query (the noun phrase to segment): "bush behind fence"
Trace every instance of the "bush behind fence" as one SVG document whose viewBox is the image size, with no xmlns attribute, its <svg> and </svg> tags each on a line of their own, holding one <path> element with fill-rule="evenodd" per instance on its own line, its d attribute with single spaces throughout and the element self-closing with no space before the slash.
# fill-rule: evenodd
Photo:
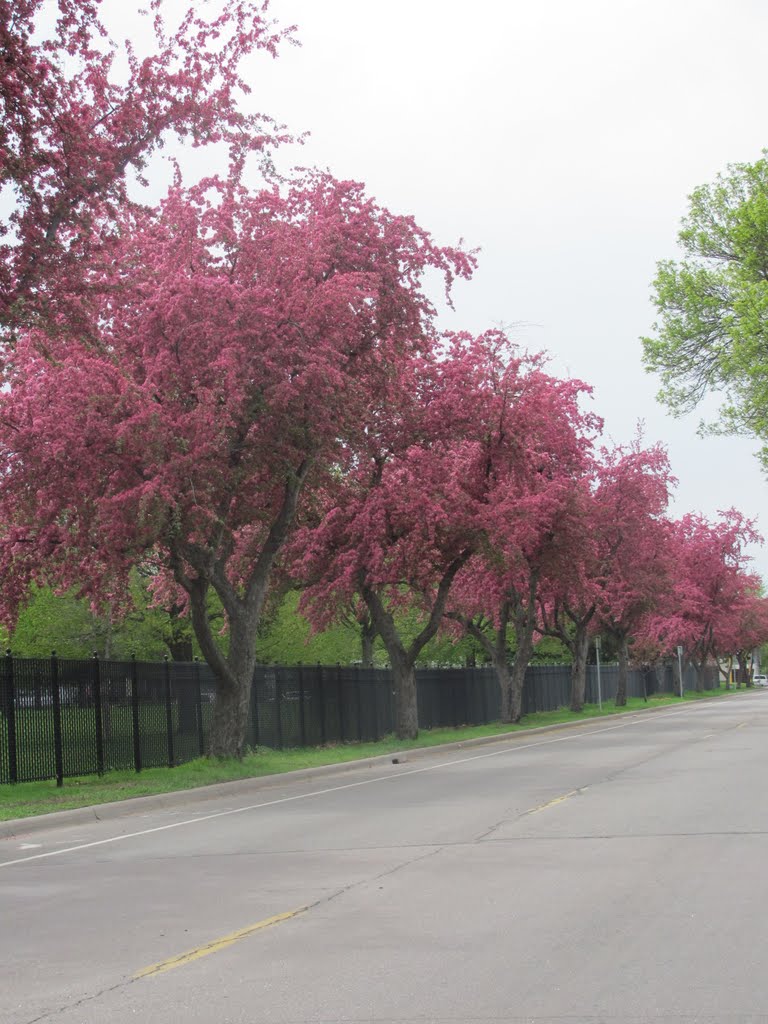
<svg viewBox="0 0 768 1024">
<path fill-rule="evenodd" d="M 215 680 L 209 667 L 202 663 L 107 662 L 98 660 L 26 659 L 8 657 L 0 659 L 0 783 L 64 778 L 119 769 L 138 770 L 147 767 L 181 764 L 205 753 L 215 694 Z M 340 742 L 377 740 L 395 729 L 391 671 L 342 666 L 298 666 L 257 666 L 254 677 L 247 737 L 248 745 L 277 748 L 325 745 Z M 417 669 L 418 719 L 421 729 L 490 723 L 500 718 L 500 698 L 495 674 L 491 668 Z M 523 714 L 553 710 L 570 704 L 570 666 L 532 666 L 527 670 L 523 698 Z M 641 696 L 659 689 L 670 693 L 674 687 L 671 668 L 660 677 L 637 670 L 630 672 L 628 695 Z M 601 673 L 602 700 L 615 698 L 618 674 L 617 666 L 603 666 Z M 598 703 L 598 684 L 595 666 L 589 666 L 586 702 Z M 685 688 L 694 688 L 696 675 L 689 669 L 685 675 Z M 706 686 L 717 686 L 716 668 Z"/>
</svg>

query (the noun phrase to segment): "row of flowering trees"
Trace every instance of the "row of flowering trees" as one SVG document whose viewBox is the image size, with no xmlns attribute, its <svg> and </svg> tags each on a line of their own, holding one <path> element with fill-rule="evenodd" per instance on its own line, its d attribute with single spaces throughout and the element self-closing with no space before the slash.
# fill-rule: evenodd
<svg viewBox="0 0 768 1024">
<path fill-rule="evenodd" d="M 523 676 L 537 633 L 559 635 L 574 654 L 574 706 L 582 706 L 587 637 L 598 630 L 614 637 L 625 669 L 631 644 L 649 657 L 680 644 L 698 665 L 716 652 L 745 650 L 768 634 L 768 616 L 740 552 L 752 529 L 733 512 L 714 525 L 692 515 L 675 524 L 666 517 L 671 474 L 662 448 L 603 451 L 585 383 L 552 377 L 542 356 L 521 353 L 499 332 L 441 335 L 423 280 L 441 275 L 448 295 L 455 279 L 471 277 L 475 257 L 462 248 L 440 246 L 409 217 L 395 215 L 366 195 L 363 186 L 312 171 L 255 191 L 243 186 L 244 154 L 265 144 L 268 121 L 241 118 L 235 105 L 239 59 L 256 48 L 273 51 L 281 36 L 264 20 L 265 3 L 229 0 L 220 18 L 207 24 L 191 13 L 172 39 L 156 21 L 158 54 L 141 62 L 129 53 L 130 83 L 110 85 L 110 57 L 96 47 L 98 4 L 60 0 L 55 40 L 45 49 L 31 42 L 40 0 L 0 1 L 0 38 L 6 55 L 0 92 L 6 115 L 0 141 L 0 183 L 15 190 L 17 204 L 6 226 L 0 316 L 6 340 L 0 408 L 0 568 L 2 613 L 11 623 L 34 584 L 74 589 L 115 614 L 125 609 L 132 567 L 151 571 L 157 602 L 185 607 L 218 686 L 209 746 L 211 755 L 242 756 L 258 627 L 275 581 L 299 581 L 308 614 L 317 626 L 353 612 L 383 639 L 393 669 L 399 737 L 417 734 L 414 660 L 439 629 L 468 631 L 482 643 L 498 672 L 505 720 L 519 719 Z M 184 188 L 179 180 L 155 209 L 131 203 L 123 179 L 170 133 L 230 143 L 230 173 Z M 424 627 L 404 640 L 395 612 L 405 604 L 421 609 Z M 211 594 L 222 607 L 229 641 L 223 650 L 207 613 Z M 517 641 L 511 669 L 505 655 L 510 631 Z"/>
<path fill-rule="evenodd" d="M 702 681 L 704 664 L 735 654 L 744 673 L 752 650 L 768 639 L 768 600 L 761 596 L 761 579 L 747 571 L 745 544 L 759 540 L 751 524 L 732 509 L 713 522 L 691 513 L 676 521 L 666 514 L 673 479 L 663 446 L 643 447 L 640 438 L 625 448 L 604 449 L 594 445 L 598 422 L 580 408 L 581 383 L 548 377 L 538 361 L 510 356 L 502 338 L 492 334 L 471 340 L 470 374 L 452 400 L 471 404 L 467 421 L 458 413 L 451 419 L 453 443 L 445 438 L 445 418 L 440 414 L 440 441 L 421 427 L 400 450 L 385 444 L 352 472 L 341 474 L 317 511 L 317 523 L 300 528 L 290 549 L 292 569 L 304 586 L 303 609 L 317 626 L 325 626 L 356 604 L 360 622 L 371 623 L 384 642 L 394 672 L 400 736 L 413 736 L 417 730 L 414 667 L 419 652 L 438 628 L 470 633 L 482 646 L 498 677 L 503 721 L 520 720 L 524 677 L 539 635 L 559 638 L 572 657 L 572 711 L 583 709 L 589 641 L 595 634 L 609 637 L 619 654 L 618 705 L 625 705 L 629 663 L 657 664 L 681 648 Z M 398 635 L 394 613 L 400 605 L 418 603 L 427 625 L 407 646 Z M 440 365 L 443 375 L 458 372 L 449 359 Z M 480 381 L 476 376 L 479 352 L 486 360 Z M 467 367 L 467 350 L 461 350 L 459 376 Z"/>
</svg>

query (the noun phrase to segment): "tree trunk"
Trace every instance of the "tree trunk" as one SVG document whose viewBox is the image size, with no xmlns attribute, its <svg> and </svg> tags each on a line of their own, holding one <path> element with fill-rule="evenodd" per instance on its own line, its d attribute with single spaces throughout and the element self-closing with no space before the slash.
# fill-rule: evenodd
<svg viewBox="0 0 768 1024">
<path fill-rule="evenodd" d="M 738 651 L 737 656 L 739 667 L 739 675 L 741 680 L 743 680 L 746 687 L 752 687 L 752 678 L 747 665 L 747 656 L 745 651 Z"/>
<path fill-rule="evenodd" d="M 373 626 L 385 645 L 392 669 L 394 686 L 396 735 L 398 739 L 415 739 L 418 735 L 418 706 L 414 666 L 419 654 L 436 633 L 443 617 L 450 588 L 457 573 L 470 557 L 471 551 L 467 549 L 455 558 L 446 569 L 440 581 L 427 624 L 411 642 L 407 650 L 402 643 L 392 614 L 385 606 L 381 597 L 374 588 L 360 581 L 360 593 L 370 613 Z"/>
<path fill-rule="evenodd" d="M 170 549 L 170 562 L 176 582 L 187 592 L 193 630 L 203 655 L 216 679 L 216 695 L 208 743 L 208 754 L 212 757 L 241 759 L 244 754 L 250 715 L 250 697 L 256 660 L 256 638 L 266 598 L 272 567 L 285 543 L 294 520 L 301 490 L 312 463 L 307 456 L 298 467 L 286 469 L 283 499 L 254 562 L 249 576 L 239 589 L 226 575 L 226 564 L 234 549 L 234 537 L 224 528 L 208 548 L 193 541 L 176 538 Z M 228 655 L 222 653 L 213 636 L 207 608 L 207 597 L 212 587 L 223 605 L 230 633 Z"/>
<path fill-rule="evenodd" d="M 417 692 L 414 666 L 407 657 L 406 651 L 402 650 L 393 657 L 393 653 L 389 651 L 393 677 L 395 716 L 395 734 L 398 739 L 417 739 L 419 730 Z"/>
<path fill-rule="evenodd" d="M 525 682 L 525 673 L 530 663 L 530 658 L 534 650 L 534 626 L 527 624 L 523 630 L 515 629 L 515 638 L 517 642 L 517 648 L 512 666 L 510 685 L 509 718 L 502 718 L 502 722 L 519 722 L 522 717 L 522 693 Z"/>
<path fill-rule="evenodd" d="M 361 645 L 362 667 L 368 669 L 374 667 L 374 642 L 377 634 L 378 633 L 370 620 L 361 623 Z"/>
<path fill-rule="evenodd" d="M 509 717 L 502 720 L 512 723 L 518 723 L 521 719 L 523 715 L 522 705 L 523 701 L 523 692 L 525 677 L 529 659 L 522 661 L 516 656 L 515 661 L 512 666 L 510 688 L 510 696 Z"/>
<path fill-rule="evenodd" d="M 533 635 L 536 624 L 536 596 L 538 584 L 538 573 L 532 572 L 529 578 L 527 598 L 524 602 L 518 594 L 513 609 L 513 620 L 516 643 L 516 650 L 511 672 L 510 699 L 508 717 L 502 716 L 502 721 L 513 723 L 519 722 L 522 716 L 523 690 L 526 671 L 533 653 Z"/>
<path fill-rule="evenodd" d="M 208 747 L 208 757 L 242 759 L 245 751 L 245 743 L 250 697 L 250 686 L 243 681 L 236 687 L 218 687 L 212 716 Z"/>
<path fill-rule="evenodd" d="M 476 640 L 481 646 L 493 665 L 499 688 L 501 721 L 510 723 L 512 697 L 506 638 L 511 608 L 510 602 L 505 600 L 499 608 L 498 621 L 493 639 L 487 634 L 483 616 L 477 621 L 470 619 L 457 617 L 463 624 L 468 634 Z"/>
<path fill-rule="evenodd" d="M 629 667 L 629 655 L 627 638 L 621 635 L 618 646 L 618 679 L 615 703 L 615 707 L 624 707 L 627 703 L 628 673 Z"/>
<path fill-rule="evenodd" d="M 705 659 L 699 662 L 692 659 L 695 671 L 695 692 L 703 692 L 704 688 L 704 670 L 706 663 Z"/>
<path fill-rule="evenodd" d="M 511 722 L 512 706 L 512 681 L 505 651 L 501 656 L 495 653 L 492 656 L 492 662 L 495 672 L 499 688 L 500 698 L 501 720 L 506 723 Z"/>
<path fill-rule="evenodd" d="M 589 639 L 586 628 L 578 627 L 573 643 L 571 673 L 571 689 L 570 710 L 575 713 L 579 713 L 583 710 L 586 690 L 586 670 L 589 648 Z"/>
<path fill-rule="evenodd" d="M 518 723 L 523 716 L 523 691 L 526 673 L 533 651 L 533 624 L 527 621 L 523 627 L 516 620 L 516 636 L 517 648 L 513 662 L 510 675 L 508 716 L 504 717 L 502 712 L 502 721 L 510 723 Z"/>
<path fill-rule="evenodd" d="M 245 616 L 238 621 L 230 621 L 230 643 L 228 657 L 208 661 L 216 677 L 216 695 L 208 740 L 208 757 L 242 759 L 245 752 L 250 713 L 250 698 L 256 659 L 255 648 L 256 624 L 249 623 Z"/>
<path fill-rule="evenodd" d="M 166 642 L 172 661 L 177 662 L 191 662 L 194 656 L 192 639 L 188 637 L 186 638 L 176 638 L 168 639 Z"/>
<path fill-rule="evenodd" d="M 654 664 L 653 668 L 656 682 L 655 689 L 656 693 L 661 693 L 665 691 L 666 670 L 665 663 L 657 661 Z"/>
</svg>

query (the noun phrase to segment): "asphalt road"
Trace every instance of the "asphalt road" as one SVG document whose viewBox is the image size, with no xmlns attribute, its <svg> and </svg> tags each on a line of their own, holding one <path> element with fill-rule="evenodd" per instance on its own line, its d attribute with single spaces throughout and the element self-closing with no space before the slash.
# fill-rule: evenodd
<svg viewBox="0 0 768 1024">
<path fill-rule="evenodd" d="M 123 818 L 45 829 L 0 840 L 0 1015 L 1 1024 L 122 1024 L 129 1021 L 225 1024 L 332 1022 L 419 1024 L 457 1022 L 676 1022 L 768 1023 L 768 692 L 756 693 L 442 753 L 234 794 L 160 809 L 137 808 Z"/>
</svg>

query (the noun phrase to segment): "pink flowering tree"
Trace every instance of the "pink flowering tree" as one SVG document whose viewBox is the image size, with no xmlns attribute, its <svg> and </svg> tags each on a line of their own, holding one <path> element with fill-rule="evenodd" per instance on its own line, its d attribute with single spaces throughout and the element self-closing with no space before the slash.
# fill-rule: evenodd
<svg viewBox="0 0 768 1024">
<path fill-rule="evenodd" d="M 539 593 L 539 607 L 540 629 L 543 634 L 557 638 L 571 654 L 571 679 L 570 710 L 579 714 L 583 709 L 586 693 L 586 674 L 592 625 L 597 611 L 596 581 L 599 575 L 600 548 L 596 525 L 600 511 L 595 493 L 596 471 L 594 467 L 574 482 L 568 519 L 569 537 L 566 557 L 559 560 L 556 572 L 548 575 L 542 582 Z"/>
<path fill-rule="evenodd" d="M 127 212 L 121 225 L 119 258 L 92 272 L 92 285 L 81 310 L 82 334 L 59 335 L 36 328 L 22 332 L 8 365 L 0 405 L 0 442 L 5 470 L 0 486 L 2 602 L 6 620 L 12 620 L 32 581 L 76 588 L 97 603 L 115 604 L 125 592 L 129 566 L 150 558 L 185 599 L 198 642 L 218 681 L 209 753 L 230 756 L 242 755 L 258 625 L 275 565 L 304 506 L 366 442 L 366 414 L 430 340 L 433 310 L 420 285 L 427 268 L 451 277 L 471 273 L 472 261 L 460 251 L 440 248 L 409 218 L 394 216 L 365 196 L 361 185 L 312 174 L 282 191 L 174 191 L 156 214 Z M 206 601 L 213 592 L 224 610 L 229 646 L 224 653 L 212 633 Z"/>
<path fill-rule="evenodd" d="M 399 738 L 413 738 L 419 733 L 414 664 L 422 650 L 440 628 L 450 592 L 459 571 L 472 557 L 478 538 L 476 511 L 485 489 L 485 451 L 474 389 L 481 344 L 459 335 L 440 358 L 423 355 L 412 360 L 409 371 L 392 380 L 365 416 L 365 441 L 329 485 L 324 513 L 317 525 L 298 534 L 295 547 L 302 552 L 297 570 L 308 583 L 301 605 L 317 628 L 338 620 L 356 598 L 363 603 L 387 652 L 393 674 L 396 732 Z M 415 635 L 404 636 L 398 612 L 416 609 L 423 617 Z"/>
<path fill-rule="evenodd" d="M 631 639 L 647 616 L 652 613 L 671 584 L 672 545 L 666 512 L 673 480 L 666 451 L 660 444 L 643 449 L 639 437 L 630 446 L 602 452 L 595 497 L 596 516 L 595 527 L 599 553 L 591 583 L 597 606 L 595 625 L 612 638 L 617 647 L 619 667 L 616 706 L 624 706 L 626 702 Z"/>
<path fill-rule="evenodd" d="M 483 412 L 485 431 L 484 493 L 477 509 L 477 526 L 482 540 L 478 555 L 461 572 L 452 598 L 450 614 L 480 644 L 494 666 L 500 687 L 502 721 L 515 722 L 521 718 L 524 677 L 532 656 L 536 633 L 543 628 L 538 615 L 540 594 L 545 583 L 566 570 L 574 553 L 571 548 L 579 533 L 579 482 L 588 464 L 593 436 L 600 426 L 599 420 L 582 409 L 581 400 L 588 388 L 579 381 L 556 379 L 544 371 L 542 356 L 506 356 L 499 350 L 492 352 L 478 413 Z M 514 632 L 515 651 L 510 670 L 507 643 L 508 632 Z"/>
<path fill-rule="evenodd" d="M 734 663 L 738 666 L 738 685 L 745 684 L 751 687 L 751 657 L 754 649 L 763 645 L 768 639 L 768 599 L 761 596 L 758 577 L 743 572 L 739 578 L 730 608 L 719 620 L 714 637 L 714 647 L 717 654 L 718 667 L 722 677 L 729 683 Z"/>
<path fill-rule="evenodd" d="M 761 588 L 757 578 L 747 573 L 742 598 L 739 603 L 738 620 L 733 636 L 724 642 L 719 650 L 733 652 L 738 663 L 741 682 L 745 680 L 748 686 L 752 686 L 752 653 L 768 641 L 768 598 L 763 597 L 760 592 Z"/>
<path fill-rule="evenodd" d="M 693 664 L 697 675 L 697 688 L 704 688 L 704 666 L 708 662 L 758 644 L 765 636 L 761 605 L 755 604 L 760 586 L 759 579 L 747 571 L 748 559 L 744 550 L 746 544 L 760 541 L 752 523 L 732 508 L 714 523 L 699 514 L 687 514 L 672 525 L 671 542 L 673 557 L 670 587 L 663 602 L 645 625 L 645 629 L 672 654 L 678 645 L 683 647 L 685 660 Z"/>
<path fill-rule="evenodd" d="M 127 186 L 129 171 L 140 179 L 149 157 L 172 136 L 200 145 L 221 141 L 229 146 L 231 175 L 237 175 L 246 154 L 276 140 L 279 134 L 268 118 L 242 114 L 237 98 L 250 89 L 239 72 L 244 57 L 258 50 L 274 55 L 284 34 L 270 23 L 263 0 L 224 0 L 217 15 L 206 19 L 198 4 L 190 5 L 176 30 L 169 32 L 162 20 L 163 0 L 151 0 L 144 43 L 149 45 L 146 55 L 139 57 L 129 41 L 119 48 L 110 39 L 99 17 L 100 0 L 0 0 L 0 196 L 5 211 L 0 220 L 0 325 L 11 338 L 19 326 L 35 323 L 43 316 L 51 325 L 62 311 L 63 299 L 82 288 L 81 271 L 91 252 L 111 243 L 118 213 L 129 201 Z M 70 317 L 78 304 L 71 300 L 65 307 Z"/>
<path fill-rule="evenodd" d="M 644 450 L 639 436 L 628 448 L 603 449 L 581 481 L 578 497 L 578 513 L 570 519 L 573 532 L 569 556 L 561 563 L 558 573 L 549 577 L 542 589 L 540 608 L 543 632 L 559 638 L 572 654 L 571 710 L 582 710 L 586 686 L 586 670 L 590 637 L 601 630 L 610 635 L 618 648 L 620 674 L 617 700 L 625 702 L 630 645 L 646 613 L 653 608 L 665 585 L 668 549 L 665 545 L 665 511 L 672 480 L 666 455 L 659 445 Z"/>
</svg>

